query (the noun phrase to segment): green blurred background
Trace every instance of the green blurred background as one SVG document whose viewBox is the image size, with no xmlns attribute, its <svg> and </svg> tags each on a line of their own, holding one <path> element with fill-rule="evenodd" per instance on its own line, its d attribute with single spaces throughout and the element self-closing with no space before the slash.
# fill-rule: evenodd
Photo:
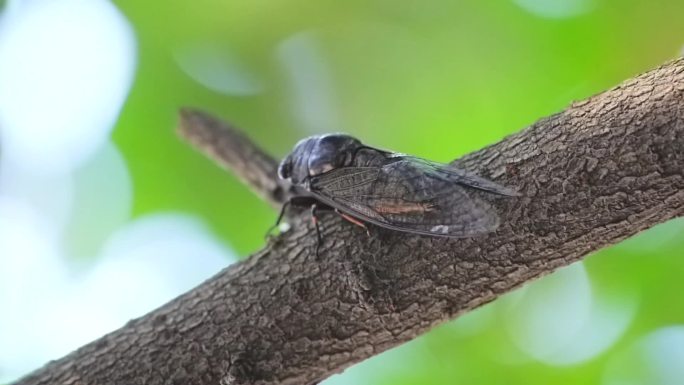
<svg viewBox="0 0 684 385">
<path fill-rule="evenodd" d="M 676 56 L 684 45 L 684 2 L 678 0 L 644 1 L 567 0 L 471 1 L 207 1 L 154 3 L 133 1 L 114 2 L 135 28 L 139 58 L 136 79 L 113 136 L 125 156 L 135 182 L 135 213 L 172 209 L 199 212 L 244 255 L 262 245 L 262 232 L 272 221 L 273 212 L 235 181 L 176 138 L 173 131 L 179 106 L 199 106 L 243 128 L 253 139 L 278 156 L 284 155 L 298 139 L 314 132 L 346 131 L 375 145 L 446 161 L 488 144 L 566 106 L 570 101 L 585 98 Z M 178 63 L 192 62 L 194 72 L 209 72 L 218 67 L 234 76 L 222 92 L 200 83 Z"/>
<path fill-rule="evenodd" d="M 179 107 L 198 107 L 235 124 L 277 157 L 285 155 L 299 138 L 320 132 L 345 131 L 373 145 L 445 162 L 497 141 L 546 115 L 560 111 L 572 101 L 588 97 L 680 55 L 684 42 L 684 2 L 680 0 L 637 1 L 633 0 L 377 1 L 174 1 L 117 1 L 113 3 L 131 24 L 137 45 L 135 79 L 113 130 L 113 140 L 125 159 L 133 184 L 132 217 L 171 211 L 197 215 L 217 238 L 244 258 L 262 246 L 264 231 L 273 223 L 276 213 L 239 182 L 182 141 L 174 133 Z M 370 360 L 328 380 L 330 384 L 620 384 L 684 384 L 684 259 L 684 223 L 672 221 L 525 288 L 435 330 L 413 342 Z M 70 257 L 83 258 L 93 254 L 75 250 Z"/>
</svg>

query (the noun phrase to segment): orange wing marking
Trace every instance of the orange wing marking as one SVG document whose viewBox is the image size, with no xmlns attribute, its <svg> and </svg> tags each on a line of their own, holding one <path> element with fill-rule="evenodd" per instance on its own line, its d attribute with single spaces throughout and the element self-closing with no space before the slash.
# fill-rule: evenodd
<svg viewBox="0 0 684 385">
<path fill-rule="evenodd" d="M 409 202 L 396 200 L 394 201 L 384 201 L 376 205 L 373 205 L 373 209 L 380 214 L 392 214 L 415 213 L 423 213 L 433 211 L 437 206 L 431 202 Z"/>
</svg>

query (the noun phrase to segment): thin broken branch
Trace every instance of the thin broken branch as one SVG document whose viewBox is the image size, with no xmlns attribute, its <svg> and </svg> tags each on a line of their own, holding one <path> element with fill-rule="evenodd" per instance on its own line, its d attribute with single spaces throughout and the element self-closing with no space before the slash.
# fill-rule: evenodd
<svg viewBox="0 0 684 385">
<path fill-rule="evenodd" d="M 185 108 L 180 111 L 178 132 L 181 136 L 219 164 L 236 175 L 258 195 L 273 206 L 278 207 L 289 199 L 289 190 L 291 186 L 277 177 L 277 161 L 257 146 L 242 133 L 229 124 L 221 121 L 201 111 Z"/>
</svg>

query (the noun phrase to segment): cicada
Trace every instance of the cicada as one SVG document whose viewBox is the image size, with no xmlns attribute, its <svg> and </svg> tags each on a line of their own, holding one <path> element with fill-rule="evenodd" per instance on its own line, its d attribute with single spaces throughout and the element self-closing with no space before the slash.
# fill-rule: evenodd
<svg viewBox="0 0 684 385">
<path fill-rule="evenodd" d="M 422 235 L 459 238 L 469 237 L 494 231 L 499 226 L 499 217 L 493 207 L 473 194 L 474 190 L 506 197 L 519 196 L 517 192 L 494 182 L 446 164 L 431 161 L 417 157 L 367 146 L 354 137 L 343 134 L 326 134 L 306 138 L 298 142 L 291 153 L 284 158 L 277 169 L 279 177 L 290 182 L 302 194 L 294 199 L 312 205 L 316 228 L 320 238 L 315 212 L 317 207 L 332 208 L 350 221 L 365 227 L 368 223 L 392 230 Z"/>
</svg>

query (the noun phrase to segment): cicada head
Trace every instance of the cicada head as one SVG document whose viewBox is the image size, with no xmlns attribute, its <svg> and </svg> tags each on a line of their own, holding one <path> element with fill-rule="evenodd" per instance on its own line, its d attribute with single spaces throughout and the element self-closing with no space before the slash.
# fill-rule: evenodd
<svg viewBox="0 0 684 385">
<path fill-rule="evenodd" d="M 356 149 L 363 146 L 360 141 L 348 135 L 342 134 L 326 134 L 328 135 L 314 136 L 306 138 L 297 143 L 292 152 L 280 163 L 278 171 L 279 177 L 283 179 L 289 179 L 294 184 L 299 185 L 303 184 L 308 178 L 318 176 L 337 168 L 348 166 L 352 163 Z"/>
</svg>

